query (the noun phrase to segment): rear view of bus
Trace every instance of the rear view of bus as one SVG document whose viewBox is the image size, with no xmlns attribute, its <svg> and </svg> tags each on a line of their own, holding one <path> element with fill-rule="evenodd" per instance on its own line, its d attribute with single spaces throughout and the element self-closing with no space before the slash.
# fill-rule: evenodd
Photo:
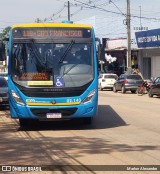
<svg viewBox="0 0 160 174">
<path fill-rule="evenodd" d="M 73 24 L 61 23 L 45 24 L 38 23 L 36 24 L 24 24 L 13 26 L 10 34 L 9 45 L 9 66 L 8 70 L 9 76 L 8 75 L 9 92 L 10 112 L 12 118 L 19 119 L 20 123 L 20 126 L 25 126 L 28 120 L 36 119 L 37 120 L 67 119 L 78 118 L 83 118 L 87 123 L 91 123 L 92 118 L 96 115 L 97 111 L 98 90 L 97 73 L 97 63 L 95 39 L 93 28 L 89 25 Z"/>
</svg>

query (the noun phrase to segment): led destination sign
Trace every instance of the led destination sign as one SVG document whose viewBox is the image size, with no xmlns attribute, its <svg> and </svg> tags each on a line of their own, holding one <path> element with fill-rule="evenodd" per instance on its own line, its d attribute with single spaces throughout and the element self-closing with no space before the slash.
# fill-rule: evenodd
<svg viewBox="0 0 160 174">
<path fill-rule="evenodd" d="M 72 30 L 68 31 L 64 30 L 49 30 L 51 31 L 45 30 L 40 30 L 36 31 L 30 30 L 25 30 L 23 31 L 22 32 L 22 36 L 25 37 L 50 37 L 48 36 L 55 37 L 82 37 L 82 31 L 80 30 Z"/>
<path fill-rule="evenodd" d="M 78 38 L 90 38 L 91 36 L 91 30 L 87 29 L 72 29 L 66 28 L 68 29 L 52 28 L 32 28 L 26 29 L 22 28 L 18 29 L 14 29 L 13 34 L 13 38 L 62 38 L 73 38 L 71 37 Z"/>
</svg>

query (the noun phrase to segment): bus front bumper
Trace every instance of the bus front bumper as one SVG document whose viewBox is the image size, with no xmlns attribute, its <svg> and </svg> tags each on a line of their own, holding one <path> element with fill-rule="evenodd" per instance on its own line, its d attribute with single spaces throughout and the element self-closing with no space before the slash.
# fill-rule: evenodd
<svg viewBox="0 0 160 174">
<path fill-rule="evenodd" d="M 10 107 L 11 111 L 11 117 L 13 118 L 17 118 L 24 119 L 22 118 L 37 119 L 42 119 L 59 118 L 66 119 L 79 118 L 88 117 L 92 117 L 97 115 L 97 103 L 95 106 L 95 104 L 91 102 L 91 103 L 75 105 L 71 106 L 66 106 L 50 107 L 28 106 L 23 106 L 19 105 L 16 107 Z"/>
</svg>

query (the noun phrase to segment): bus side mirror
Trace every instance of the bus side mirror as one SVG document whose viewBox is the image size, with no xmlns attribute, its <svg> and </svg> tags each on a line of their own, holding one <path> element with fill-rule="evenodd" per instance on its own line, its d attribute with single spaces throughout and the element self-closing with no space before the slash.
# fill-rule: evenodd
<svg viewBox="0 0 160 174">
<path fill-rule="evenodd" d="M 5 46 L 3 42 L 0 42 L 0 61 L 2 61 L 6 60 L 5 51 Z"/>
<path fill-rule="evenodd" d="M 105 60 L 105 51 L 104 47 L 101 43 L 100 39 L 98 38 L 96 38 L 96 41 L 97 45 L 96 43 L 97 47 L 97 55 L 99 62 L 100 60 L 103 61 Z"/>
</svg>

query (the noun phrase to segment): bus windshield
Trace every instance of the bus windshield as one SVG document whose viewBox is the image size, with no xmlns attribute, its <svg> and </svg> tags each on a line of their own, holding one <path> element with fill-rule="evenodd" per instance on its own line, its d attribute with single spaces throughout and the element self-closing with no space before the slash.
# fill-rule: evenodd
<svg viewBox="0 0 160 174">
<path fill-rule="evenodd" d="M 93 79 L 93 58 L 91 53 L 93 52 L 92 43 L 77 43 L 73 42 L 67 43 L 37 43 L 27 42 L 23 43 L 14 43 L 12 51 L 12 78 L 14 82 L 22 86 L 27 87 L 34 87 L 32 86 L 40 87 L 44 86 L 57 87 L 80 87 L 92 81 Z"/>
</svg>

